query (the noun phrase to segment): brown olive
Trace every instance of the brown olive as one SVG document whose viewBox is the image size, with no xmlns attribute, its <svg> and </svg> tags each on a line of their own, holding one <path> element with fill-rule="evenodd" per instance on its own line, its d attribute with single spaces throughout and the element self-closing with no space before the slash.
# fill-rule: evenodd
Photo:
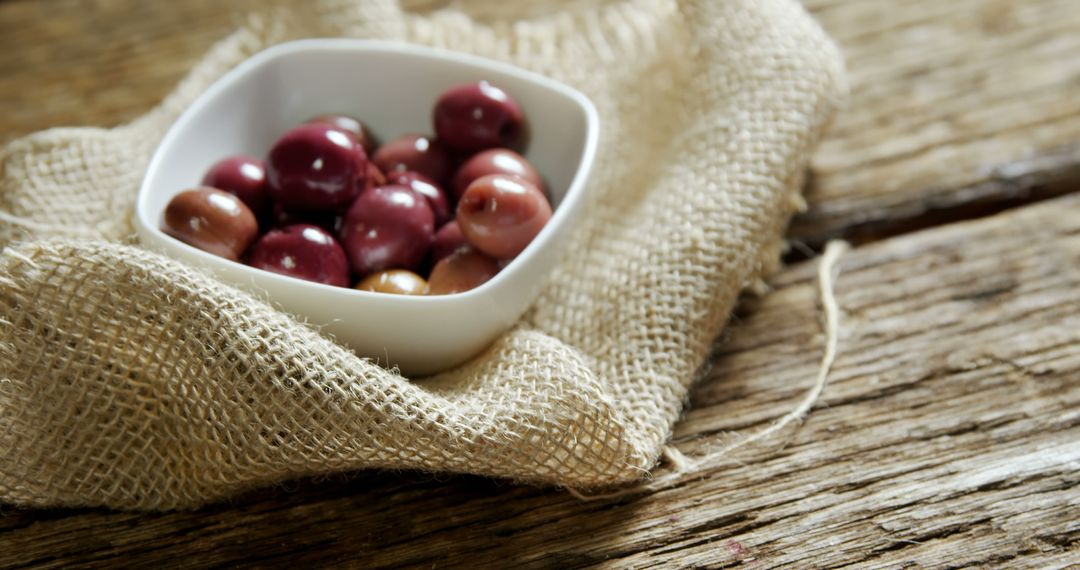
<svg viewBox="0 0 1080 570">
<path fill-rule="evenodd" d="M 420 276 L 408 270 L 395 269 L 376 272 L 365 277 L 355 288 L 361 290 L 382 293 L 408 295 L 423 295 L 427 293 L 428 283 Z"/>
<path fill-rule="evenodd" d="M 496 174 L 482 177 L 471 183 L 459 202 L 457 213 L 457 220 L 467 241 L 478 250 L 490 256 L 501 259 L 513 258 L 523 251 L 547 223 L 553 213 L 543 193 L 534 185 L 520 177 Z"/>
<path fill-rule="evenodd" d="M 429 277 L 429 295 L 442 295 L 463 292 L 477 287 L 489 280 L 499 272 L 500 268 L 497 261 L 469 247 L 458 250 L 436 263 Z"/>
<path fill-rule="evenodd" d="M 163 231 L 168 234 L 190 245 L 236 262 L 258 235 L 258 223 L 254 214 L 241 200 L 232 194 L 213 188 L 201 187 L 180 192 L 169 202 L 164 213 Z"/>
</svg>

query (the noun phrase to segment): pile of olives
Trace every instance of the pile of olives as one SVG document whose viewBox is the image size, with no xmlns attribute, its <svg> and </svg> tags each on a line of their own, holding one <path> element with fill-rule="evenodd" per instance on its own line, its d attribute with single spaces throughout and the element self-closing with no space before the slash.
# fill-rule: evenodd
<svg viewBox="0 0 1080 570">
<path fill-rule="evenodd" d="M 251 156 L 230 156 L 214 164 L 202 179 L 202 186 L 180 192 L 166 205 L 162 228 L 167 234 L 204 251 L 263 270 L 320 283 L 383 293 L 414 295 L 455 293 L 473 289 L 493 277 L 534 239 L 553 214 L 541 176 L 518 151 L 524 143 L 527 122 L 519 105 L 503 90 L 484 81 L 451 87 L 438 98 L 433 113 L 435 137 L 410 133 L 379 145 L 368 127 L 356 118 L 343 115 L 319 115 L 285 133 L 274 143 L 265 162 Z"/>
</svg>

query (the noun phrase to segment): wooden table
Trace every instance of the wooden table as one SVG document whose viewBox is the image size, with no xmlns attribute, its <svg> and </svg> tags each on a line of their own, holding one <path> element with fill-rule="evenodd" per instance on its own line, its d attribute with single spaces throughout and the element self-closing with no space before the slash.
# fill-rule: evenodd
<svg viewBox="0 0 1080 570">
<path fill-rule="evenodd" d="M 844 48 L 850 70 L 852 101 L 813 160 L 808 212 L 793 224 L 790 236 L 802 245 L 767 297 L 745 301 L 717 348 L 716 366 L 697 387 L 674 443 L 691 455 L 767 425 L 791 408 L 813 379 L 821 346 L 812 259 L 827 238 L 846 237 L 858 245 L 842 260 L 837 294 L 844 316 L 839 358 L 821 403 L 783 447 L 702 469 L 672 488 L 613 501 L 582 502 L 565 493 L 470 477 L 370 473 L 293 484 L 194 512 L 138 514 L 93 510 L 25 511 L 5 506 L 0 514 L 0 565 L 16 567 L 323 565 L 452 567 L 647 567 L 1061 567 L 1080 564 L 1080 197 L 1080 141 L 1080 4 L 1074 0 L 807 0 L 807 5 Z M 0 0 L 0 141 L 51 125 L 112 124 L 132 118 L 158 101 L 216 38 L 222 37 L 256 0 L 188 0 L 168 3 L 133 0 Z"/>
</svg>

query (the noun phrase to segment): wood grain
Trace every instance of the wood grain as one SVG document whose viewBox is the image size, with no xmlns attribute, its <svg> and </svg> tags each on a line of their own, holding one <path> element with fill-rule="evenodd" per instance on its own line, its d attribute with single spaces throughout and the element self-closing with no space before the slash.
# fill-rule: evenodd
<svg viewBox="0 0 1080 570">
<path fill-rule="evenodd" d="M 852 100 L 813 161 L 808 212 L 796 221 L 791 236 L 815 247 L 838 234 L 865 244 L 844 258 L 837 296 L 845 314 L 838 362 L 825 398 L 799 430 L 695 472 L 671 488 L 614 501 L 580 502 L 565 493 L 476 478 L 403 473 L 365 473 L 292 483 L 192 513 L 138 514 L 91 510 L 24 511 L 0 506 L 0 567 L 209 567 L 221 566 L 486 567 L 927 567 L 1054 568 L 1080 564 L 1080 194 L 1054 199 L 1080 187 L 1080 6 L 1074 0 L 906 0 L 806 0 L 806 4 L 845 49 L 851 74 Z M 227 34 L 256 0 L 191 0 L 167 3 L 132 0 L 0 0 L 0 141 L 53 125 L 117 125 L 154 105 L 213 42 Z M 792 407 L 813 379 L 822 343 L 811 262 L 794 265 L 775 278 L 770 296 L 744 301 L 676 432 L 675 445 L 692 457 L 765 427 Z M 415 10 L 437 9 L 445 0 L 409 0 Z"/>
<path fill-rule="evenodd" d="M 852 100 L 813 159 L 809 212 L 795 221 L 790 234 L 815 246 L 836 235 L 862 241 L 995 211 L 1019 203 L 1062 194 L 1080 187 L 1080 28 L 1080 6 L 1072 0 L 955 0 L 909 0 L 902 2 L 843 0 L 807 0 L 806 4 L 844 49 L 850 76 Z"/>
<path fill-rule="evenodd" d="M 816 248 L 828 237 L 842 236 L 863 242 L 945 222 L 993 213 L 1018 204 L 1059 195 L 1080 187 L 1080 54 L 1080 8 L 1074 0 L 906 0 L 806 0 L 806 4 L 845 50 L 850 76 L 852 98 L 814 159 L 808 194 L 811 209 L 793 223 L 791 237 Z M 134 118 L 159 101 L 213 42 L 225 36 L 245 14 L 264 4 L 253 0 L 187 0 L 183 2 L 141 2 L 137 0 L 2 0 L 0 8 L 0 142 L 46 127 L 68 125 L 114 125 Z M 420 12 L 449 4 L 448 0 L 409 0 L 404 4 Z M 488 13 L 498 0 L 466 0 L 458 5 L 479 5 Z M 583 7 L 599 0 L 578 0 Z"/>
<path fill-rule="evenodd" d="M 239 564 L 452 567 L 762 567 L 837 567 L 854 564 L 882 567 L 1061 567 L 1080 560 L 1080 194 L 971 223 L 951 225 L 858 248 L 842 260 L 837 293 L 844 316 L 839 359 L 824 399 L 802 427 L 767 445 L 693 473 L 671 488 L 618 501 L 582 502 L 566 494 L 465 477 L 437 477 L 414 474 L 369 474 L 298 483 L 197 512 L 143 515 L 100 511 L 10 512 L 0 519 L 0 565 L 13 567 L 108 566 L 196 567 Z M 691 406 L 675 437 L 679 449 L 692 456 L 770 424 L 799 400 L 815 374 L 821 341 L 812 262 L 783 271 L 769 296 L 746 302 L 737 324 L 719 345 L 717 364 L 694 392 Z"/>
</svg>

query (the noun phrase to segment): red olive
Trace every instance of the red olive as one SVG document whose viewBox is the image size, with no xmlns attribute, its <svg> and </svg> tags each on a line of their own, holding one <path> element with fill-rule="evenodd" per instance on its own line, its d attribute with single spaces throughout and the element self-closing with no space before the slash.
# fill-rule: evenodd
<svg viewBox="0 0 1080 570">
<path fill-rule="evenodd" d="M 368 162 L 366 172 L 364 183 L 364 189 L 365 191 L 375 187 L 386 185 L 387 179 L 378 167 L 372 162 Z"/>
<path fill-rule="evenodd" d="M 421 135 L 411 134 L 394 139 L 381 146 L 372 157 L 373 161 L 385 175 L 391 176 L 395 173 L 410 171 L 418 172 L 439 184 L 444 184 L 450 173 L 452 165 L 451 158 L 442 144 L 432 138 Z"/>
<path fill-rule="evenodd" d="M 163 231 L 168 234 L 190 245 L 216 255 L 236 261 L 258 235 L 258 223 L 252 211 L 236 196 L 215 188 L 203 187 L 183 191 L 171 199 L 164 212 Z"/>
<path fill-rule="evenodd" d="M 434 215 L 426 199 L 407 187 L 396 185 L 390 185 L 375 188 L 366 192 L 355 201 L 346 214 L 341 229 L 341 240 L 355 273 L 362 275 L 390 268 L 412 269 L 417 267 L 423 259 L 431 243 L 434 233 Z"/>
<path fill-rule="evenodd" d="M 369 128 L 361 121 L 353 117 L 345 115 L 327 114 L 308 119 L 307 123 L 325 124 L 333 126 L 352 134 L 363 148 L 368 156 L 372 154 L 378 146 L 377 141 Z"/>
<path fill-rule="evenodd" d="M 498 148 L 480 152 L 469 159 L 456 171 L 451 184 L 455 198 L 460 199 L 469 185 L 478 178 L 492 174 L 499 174 L 516 175 L 528 181 L 539 189 L 543 189 L 543 182 L 537 170 L 521 155 L 511 150 L 503 148 Z"/>
<path fill-rule="evenodd" d="M 503 90 L 485 81 L 454 86 L 443 93 L 436 103 L 434 110 L 434 126 L 437 137 L 452 149 L 468 152 L 473 152 L 489 148 L 519 145 L 524 136 L 525 126 L 524 116 L 518 104 Z"/>
<path fill-rule="evenodd" d="M 410 171 L 391 174 L 388 182 L 408 187 L 427 198 L 435 216 L 436 227 L 440 227 L 448 221 L 453 215 L 445 191 L 436 183 L 422 174 Z"/>
<path fill-rule="evenodd" d="M 428 286 L 426 281 L 420 276 L 408 270 L 395 269 L 376 272 L 363 279 L 355 288 L 361 290 L 383 293 L 409 295 L 423 295 L 427 293 Z"/>
<path fill-rule="evenodd" d="M 363 149 L 352 135 L 335 127 L 323 124 L 305 124 L 290 130 L 276 142 L 270 152 L 267 168 L 272 197 L 288 211 L 308 211 L 331 210 L 348 205 L 363 188 L 367 159 Z"/>
<path fill-rule="evenodd" d="M 264 162 L 254 157 L 243 155 L 237 155 L 220 160 L 209 169 L 202 180 L 202 185 L 219 189 L 227 192 L 236 196 L 255 213 L 257 217 L 261 217 L 268 213 L 270 205 L 270 194 Z"/>
<path fill-rule="evenodd" d="M 493 257 L 502 259 L 514 257 L 527 247 L 551 217 L 552 211 L 543 193 L 534 185 L 518 177 L 497 174 L 481 177 L 470 184 L 458 205 L 457 219 L 463 233 L 470 244 L 478 250 Z"/>
<path fill-rule="evenodd" d="M 499 272 L 499 266 L 497 261 L 468 247 L 459 250 L 438 262 L 433 269 L 429 278 L 429 295 L 442 295 L 463 292 L 475 288 L 489 280 Z"/>
<path fill-rule="evenodd" d="M 432 243 L 430 255 L 431 263 L 436 263 L 458 250 L 469 245 L 461 231 L 460 226 L 457 220 L 452 220 L 444 225 L 436 232 Z"/>
<path fill-rule="evenodd" d="M 253 267 L 297 278 L 335 286 L 345 287 L 349 286 L 349 267 L 344 251 L 330 233 L 317 226 L 305 224 L 299 224 L 269 231 L 255 243 L 250 254 L 248 263 Z"/>
</svg>

